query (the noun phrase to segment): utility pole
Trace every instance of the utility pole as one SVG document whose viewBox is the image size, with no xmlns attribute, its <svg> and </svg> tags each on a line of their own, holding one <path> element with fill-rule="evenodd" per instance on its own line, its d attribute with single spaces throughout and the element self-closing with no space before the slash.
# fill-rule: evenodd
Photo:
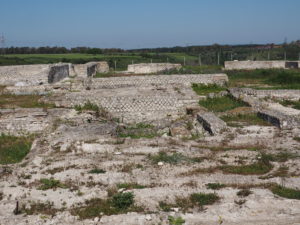
<svg viewBox="0 0 300 225">
<path fill-rule="evenodd" d="M 167 63 L 169 63 L 169 58 L 167 56 Z"/>
<path fill-rule="evenodd" d="M 132 59 L 132 64 L 134 64 L 134 61 Z"/>
<path fill-rule="evenodd" d="M 199 66 L 202 66 L 202 63 L 201 54 L 199 54 Z"/>
<path fill-rule="evenodd" d="M 233 53 L 231 51 L 231 61 L 233 61 Z"/>
<path fill-rule="evenodd" d="M 0 36 L 0 40 L 1 54 L 3 54 L 4 56 L 5 52 L 5 38 L 3 34 Z"/>
<path fill-rule="evenodd" d="M 152 65 L 153 61 L 151 58 L 151 63 Z"/>
<path fill-rule="evenodd" d="M 184 67 L 186 64 L 186 57 L 184 55 Z"/>
<path fill-rule="evenodd" d="M 284 59 L 286 62 L 287 59 L 287 55 L 285 51 L 284 53 Z"/>
<path fill-rule="evenodd" d="M 268 53 L 268 61 L 270 61 L 270 50 Z"/>
<path fill-rule="evenodd" d="M 220 53 L 218 51 L 217 58 L 217 64 L 220 65 Z"/>
<path fill-rule="evenodd" d="M 114 61 L 115 65 L 115 72 L 117 68 L 117 61 Z"/>
<path fill-rule="evenodd" d="M 299 54 L 299 62 L 300 60 L 300 52 Z"/>
</svg>

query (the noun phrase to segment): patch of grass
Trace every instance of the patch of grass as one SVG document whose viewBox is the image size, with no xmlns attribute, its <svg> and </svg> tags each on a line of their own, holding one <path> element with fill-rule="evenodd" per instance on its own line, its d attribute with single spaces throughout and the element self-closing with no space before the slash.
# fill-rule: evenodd
<svg viewBox="0 0 300 225">
<path fill-rule="evenodd" d="M 94 174 L 101 174 L 106 173 L 106 171 L 102 169 L 100 169 L 96 168 L 91 170 L 87 173 Z"/>
<path fill-rule="evenodd" d="M 91 101 L 87 101 L 84 105 L 76 105 L 74 106 L 75 110 L 79 112 L 88 111 L 94 111 L 96 112 L 100 110 L 99 106 L 90 102 Z"/>
<path fill-rule="evenodd" d="M 117 184 L 118 189 L 125 189 L 129 190 L 134 189 L 142 189 L 146 188 L 146 186 L 140 185 L 136 183 L 119 183 L 121 184 Z"/>
<path fill-rule="evenodd" d="M 262 156 L 263 157 L 268 160 L 274 162 L 285 162 L 289 160 L 290 159 L 300 158 L 299 157 L 299 155 L 294 153 L 285 152 L 281 152 L 277 154 L 269 154 L 263 153 Z"/>
<path fill-rule="evenodd" d="M 160 209 L 161 209 L 165 212 L 170 212 L 172 207 L 174 206 L 171 204 L 165 203 L 167 202 L 160 201 L 159 204 Z"/>
<path fill-rule="evenodd" d="M 83 105 L 76 105 L 75 104 L 74 109 L 80 113 L 84 112 L 85 111 L 94 111 L 96 115 L 96 117 L 102 117 L 106 118 L 109 117 L 108 114 L 108 112 L 104 109 L 93 103 L 89 101 L 88 101 Z"/>
<path fill-rule="evenodd" d="M 281 197 L 287 198 L 290 199 L 296 199 L 300 200 L 300 190 L 289 188 L 288 188 L 281 186 L 277 185 L 272 188 L 271 189 L 272 192 L 277 195 Z"/>
<path fill-rule="evenodd" d="M 226 186 L 225 184 L 215 183 L 209 183 L 207 184 L 206 185 L 206 186 L 208 189 L 217 190 L 227 187 Z"/>
<path fill-rule="evenodd" d="M 157 132 L 154 126 L 150 124 L 141 123 L 137 123 L 137 124 L 132 125 L 124 128 L 120 127 L 117 129 L 117 136 L 120 138 L 124 138 L 129 137 L 133 139 L 147 138 L 150 139 L 155 137 L 160 136 Z"/>
<path fill-rule="evenodd" d="M 220 199 L 219 196 L 213 193 L 206 194 L 204 193 L 195 193 L 190 196 L 191 203 L 192 201 L 195 205 L 196 204 L 201 207 L 205 205 L 211 205 L 213 204 Z"/>
<path fill-rule="evenodd" d="M 292 107 L 292 108 L 300 110 L 300 101 L 296 101 L 284 100 L 285 101 L 281 101 L 280 104 L 284 105 L 282 106 Z"/>
<path fill-rule="evenodd" d="M 206 108 L 210 111 L 217 112 L 223 112 L 234 109 L 240 107 L 248 106 L 247 104 L 241 101 L 239 101 L 233 98 L 228 96 L 223 96 L 225 97 L 209 98 L 205 100 L 200 100 L 199 103 L 202 106 Z"/>
<path fill-rule="evenodd" d="M 217 93 L 223 91 L 227 90 L 226 89 L 226 88 L 219 86 L 215 84 L 209 84 L 207 85 L 203 84 L 199 84 L 193 83 L 192 86 L 193 90 L 199 95 L 206 95 L 210 93 Z"/>
<path fill-rule="evenodd" d="M 225 173 L 237 174 L 246 175 L 258 175 L 267 173 L 274 167 L 270 164 L 265 164 L 261 162 L 258 162 L 250 165 L 232 166 L 228 165 L 222 166 L 219 168 Z"/>
<path fill-rule="evenodd" d="M 174 153 L 171 155 L 169 155 L 165 152 L 160 152 L 156 155 L 150 156 L 150 160 L 151 159 L 153 163 L 163 162 L 171 164 L 177 164 L 181 162 L 189 160 L 189 158 L 185 156 L 180 153 Z"/>
<path fill-rule="evenodd" d="M 53 207 L 53 203 L 48 202 L 46 203 L 35 202 L 30 204 L 30 207 L 25 207 L 25 205 L 22 206 L 21 211 L 26 213 L 28 215 L 36 215 L 41 214 L 48 215 L 53 217 L 55 216 L 57 212 L 62 211 L 58 209 L 56 209 Z"/>
<path fill-rule="evenodd" d="M 271 170 L 272 170 L 273 166 L 270 162 L 269 158 L 264 154 L 262 154 L 261 157 L 259 157 L 257 162 L 253 164 L 248 165 L 234 166 L 227 165 L 223 166 L 220 167 L 221 170 L 226 173 L 236 174 L 247 175 L 259 175 L 267 173 Z"/>
<path fill-rule="evenodd" d="M 41 97 L 42 96 L 34 95 L 19 95 L 7 94 L 4 94 L 0 95 L 0 108 L 15 108 L 19 107 L 24 108 L 55 108 L 55 105 L 53 104 L 44 103 L 40 101 Z"/>
<path fill-rule="evenodd" d="M 120 193 L 114 194 L 109 198 L 105 200 L 97 198 L 86 201 L 84 206 L 76 207 L 71 210 L 71 214 L 74 215 L 79 216 L 80 219 L 89 219 L 97 217 L 101 217 L 103 215 L 112 215 L 121 214 L 129 212 L 141 212 L 144 210 L 140 207 L 138 207 L 134 205 L 134 197 L 133 193 L 129 192 L 125 192 L 127 193 Z"/>
<path fill-rule="evenodd" d="M 0 139 L 0 164 L 9 164 L 21 162 L 23 159 L 29 152 L 30 151 L 33 140 L 33 136 L 25 137 L 18 137 L 1 134 Z"/>
<path fill-rule="evenodd" d="M 249 126 L 253 125 L 264 126 L 272 126 L 269 123 L 257 116 L 257 114 L 253 113 L 249 113 L 247 114 L 228 115 L 226 115 L 221 117 L 221 119 L 225 121 L 227 124 L 228 125 L 234 127 L 239 127 L 242 125 Z"/>
<path fill-rule="evenodd" d="M 168 220 L 170 224 L 171 225 L 181 225 L 185 223 L 185 220 L 183 218 L 179 217 L 176 218 L 172 216 L 170 216 L 169 215 Z"/>
<path fill-rule="evenodd" d="M 58 188 L 67 188 L 67 186 L 59 181 L 60 180 L 56 180 L 52 178 L 48 179 L 40 179 L 41 186 L 37 189 L 41 190 L 45 190 L 52 189 L 56 190 Z"/>
</svg>

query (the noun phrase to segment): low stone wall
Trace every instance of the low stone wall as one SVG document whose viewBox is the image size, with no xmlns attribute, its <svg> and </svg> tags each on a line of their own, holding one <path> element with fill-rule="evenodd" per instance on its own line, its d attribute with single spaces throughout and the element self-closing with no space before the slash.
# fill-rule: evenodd
<svg viewBox="0 0 300 225">
<path fill-rule="evenodd" d="M 74 74 L 80 77 L 84 77 L 91 76 L 95 75 L 97 72 L 100 73 L 105 73 L 109 72 L 109 67 L 107 62 L 99 61 L 101 62 L 91 62 L 84 64 L 74 64 L 73 66 L 74 70 Z"/>
<path fill-rule="evenodd" d="M 263 69 L 282 69 L 286 68 L 286 61 L 226 61 L 225 64 L 225 70 L 244 70 Z"/>
<path fill-rule="evenodd" d="M 300 126 L 300 119 L 294 116 L 292 116 L 276 111 L 265 109 L 267 110 L 262 110 L 258 112 L 258 116 L 267 121 L 273 125 L 281 129 L 292 129 Z"/>
<path fill-rule="evenodd" d="M 300 99 L 300 90 L 280 89 L 282 90 L 257 90 L 249 88 L 234 88 L 229 91 L 234 95 L 236 96 L 241 95 L 247 95 L 256 97 L 261 99 L 264 98 L 274 98 L 280 100 L 292 100 L 296 101 Z"/>
<path fill-rule="evenodd" d="M 50 84 L 58 82 L 63 79 L 68 77 L 69 75 L 69 65 L 67 64 L 57 64 L 59 65 L 51 66 L 50 69 L 48 76 L 48 83 Z"/>
<path fill-rule="evenodd" d="M 215 115 L 214 113 L 209 112 L 207 113 L 202 113 L 197 114 L 197 118 L 200 123 L 202 124 L 203 128 L 207 131 L 212 135 L 216 135 L 222 132 L 222 130 L 226 129 L 227 127 L 226 123 Z"/>
<path fill-rule="evenodd" d="M 147 74 L 156 73 L 168 70 L 174 69 L 178 69 L 182 68 L 181 64 L 162 63 L 143 63 L 141 64 L 136 64 L 128 65 L 128 71 L 126 71 L 130 73 L 141 74 Z"/>
<path fill-rule="evenodd" d="M 102 88 L 110 88 L 133 87 L 150 86 L 157 85 L 162 85 L 179 84 L 187 86 L 191 86 L 192 83 L 213 84 L 215 83 L 219 85 L 224 85 L 228 80 L 228 76 L 225 74 L 201 74 L 197 75 L 162 75 L 140 76 L 115 77 L 107 78 L 99 78 L 93 79 L 93 88 L 97 89 Z"/>
<path fill-rule="evenodd" d="M 37 85 L 41 83 L 47 83 L 48 77 L 47 77 L 50 67 L 50 65 L 44 64 L 41 64 L 37 65 L 29 65 L 7 66 L 0 66 L 0 85 L 15 85 L 19 86 L 30 85 Z"/>
</svg>

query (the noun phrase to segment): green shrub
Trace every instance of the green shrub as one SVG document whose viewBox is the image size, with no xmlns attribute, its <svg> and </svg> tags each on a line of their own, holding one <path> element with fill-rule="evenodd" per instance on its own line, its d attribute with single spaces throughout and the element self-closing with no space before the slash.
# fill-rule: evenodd
<svg viewBox="0 0 300 225">
<path fill-rule="evenodd" d="M 92 174 L 101 174 L 106 173 L 106 171 L 102 169 L 95 168 L 95 169 L 90 170 L 89 173 Z"/>
<path fill-rule="evenodd" d="M 192 202 L 199 205 L 200 206 L 209 205 L 213 204 L 220 199 L 219 196 L 213 193 L 208 194 L 202 193 L 195 193 L 191 195 L 190 198 Z"/>
<path fill-rule="evenodd" d="M 120 210 L 125 210 L 129 208 L 129 207 L 133 205 L 134 201 L 134 196 L 132 192 L 127 192 L 125 193 L 119 193 L 114 195 L 112 199 L 112 206 Z"/>
<path fill-rule="evenodd" d="M 8 164 L 17 163 L 23 160 L 23 159 L 29 152 L 30 151 L 33 140 L 33 136 L 25 137 L 18 137 L 7 135 L 1 134 L 0 139 L 0 164 Z"/>
<path fill-rule="evenodd" d="M 217 190 L 227 187 L 226 186 L 225 184 L 215 183 L 209 183 L 207 184 L 206 185 L 206 186 L 208 189 Z"/>
</svg>

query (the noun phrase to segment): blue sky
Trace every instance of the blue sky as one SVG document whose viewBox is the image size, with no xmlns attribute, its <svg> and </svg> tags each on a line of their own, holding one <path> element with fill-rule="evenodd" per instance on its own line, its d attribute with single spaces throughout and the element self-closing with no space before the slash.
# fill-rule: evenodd
<svg viewBox="0 0 300 225">
<path fill-rule="evenodd" d="M 6 38 L 6 46 L 64 46 L 68 47 L 85 46 L 106 48 L 115 47 L 128 49 L 132 48 L 197 45 L 204 45 L 217 43 L 221 44 L 282 43 L 285 37 L 290 41 L 300 39 L 300 0 L 162 0 L 0 0 L 0 34 L 3 33 Z"/>
</svg>

